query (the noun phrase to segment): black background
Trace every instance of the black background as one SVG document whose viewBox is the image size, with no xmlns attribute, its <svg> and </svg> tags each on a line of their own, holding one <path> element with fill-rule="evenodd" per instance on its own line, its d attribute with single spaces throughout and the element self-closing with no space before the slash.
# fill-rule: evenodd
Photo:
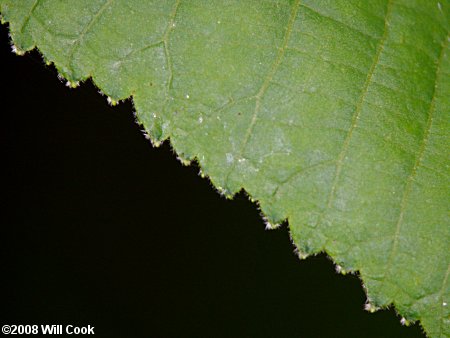
<svg viewBox="0 0 450 338">
<path fill-rule="evenodd" d="M 183 167 L 177 160 L 168 143 L 157 149 L 145 140 L 133 118 L 130 101 L 112 108 L 89 81 L 76 89 L 69 90 L 57 78 L 55 68 L 45 66 L 37 51 L 19 57 L 10 52 L 6 25 L 0 29 L 1 121 L 2 183 L 1 240 L 1 324 L 53 324 L 94 325 L 96 337 L 424 337 L 419 326 L 402 327 L 393 309 L 371 314 L 363 311 L 365 296 L 357 276 L 342 276 L 335 273 L 333 263 L 324 254 L 301 261 L 294 255 L 286 224 L 276 231 L 266 231 L 256 207 L 242 193 L 230 202 L 215 192 L 208 181 L 199 177 L 197 166 Z"/>
</svg>

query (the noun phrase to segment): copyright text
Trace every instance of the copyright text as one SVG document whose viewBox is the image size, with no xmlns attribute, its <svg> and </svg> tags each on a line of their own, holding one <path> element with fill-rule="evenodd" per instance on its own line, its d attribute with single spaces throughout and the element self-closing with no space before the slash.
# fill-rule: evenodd
<svg viewBox="0 0 450 338">
<path fill-rule="evenodd" d="M 2 333 L 5 335 L 35 335 L 39 334 L 46 335 L 60 335 L 64 334 L 71 335 L 93 335 L 96 333 L 94 331 L 95 327 L 90 325 L 85 326 L 65 325 L 61 325 L 2 325 Z"/>
</svg>

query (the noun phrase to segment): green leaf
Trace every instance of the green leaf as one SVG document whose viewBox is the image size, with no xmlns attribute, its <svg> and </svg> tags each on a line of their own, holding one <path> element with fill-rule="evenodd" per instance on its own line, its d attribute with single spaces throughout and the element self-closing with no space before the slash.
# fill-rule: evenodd
<svg viewBox="0 0 450 338">
<path fill-rule="evenodd" d="M 406 321 L 420 321 L 430 337 L 449 337 L 450 333 L 448 274 L 450 270 L 448 200 L 449 193 L 450 59 L 449 47 L 450 5 L 449 0 L 305 1 L 234 1 L 26 0 L 0 0 L 0 11 L 9 26 L 15 50 L 19 53 L 38 47 L 47 61 L 54 63 L 61 75 L 73 85 L 90 77 L 113 103 L 131 96 L 136 110 L 136 116 L 156 145 L 169 138 L 177 153 L 186 163 L 195 159 L 218 190 L 230 197 L 242 188 L 258 203 L 270 227 L 288 219 L 292 237 L 301 257 L 325 250 L 343 271 L 359 271 L 369 298 L 365 308 L 372 310 L 393 304 Z"/>
</svg>

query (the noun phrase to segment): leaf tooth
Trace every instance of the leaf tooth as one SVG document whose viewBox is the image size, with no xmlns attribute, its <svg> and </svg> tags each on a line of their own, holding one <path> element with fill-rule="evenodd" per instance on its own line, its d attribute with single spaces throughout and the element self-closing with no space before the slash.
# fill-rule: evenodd
<svg viewBox="0 0 450 338">
<path fill-rule="evenodd" d="M 151 143 L 153 147 L 158 148 L 162 145 L 163 142 L 158 140 L 153 140 L 155 139 L 150 138 Z"/>
<path fill-rule="evenodd" d="M 265 226 L 265 230 L 274 230 L 280 227 L 282 223 L 282 222 L 277 221 L 270 219 L 272 218 L 266 215 L 261 211 L 260 210 L 260 215 L 264 222 Z M 260 209 L 259 205 L 258 204 L 258 209 Z M 251 199 L 253 203 L 255 201 Z"/>
<path fill-rule="evenodd" d="M 294 254 L 301 260 L 303 260 L 310 256 L 309 255 L 309 254 L 303 251 L 298 247 L 294 241 L 293 237 L 292 236 L 291 231 L 289 231 L 289 238 L 291 242 L 291 243 L 294 247 Z"/>
<path fill-rule="evenodd" d="M 77 88 L 79 86 L 79 82 L 77 81 L 71 82 L 73 81 L 66 81 L 65 85 L 67 86 L 65 87 L 72 88 Z"/>
<path fill-rule="evenodd" d="M 12 52 L 16 54 L 16 55 L 23 56 L 25 53 L 26 52 L 20 49 L 20 48 L 13 44 L 12 43 L 11 48 Z"/>
<path fill-rule="evenodd" d="M 205 174 L 200 168 L 198 174 L 201 178 L 206 178 L 207 176 L 206 172 Z"/>
<path fill-rule="evenodd" d="M 345 275 L 347 272 L 341 265 L 337 264 L 336 263 L 335 268 L 336 273 Z"/>
<path fill-rule="evenodd" d="M 406 326 L 410 326 L 411 324 L 411 322 L 404 317 L 403 316 L 400 320 L 401 325 Z"/>
<path fill-rule="evenodd" d="M 111 98 L 113 97 L 107 96 L 107 101 L 110 106 L 116 106 L 119 102 L 118 100 Z"/>
<path fill-rule="evenodd" d="M 300 260 L 304 260 L 309 257 L 309 253 L 308 255 L 307 253 L 302 251 L 297 247 L 294 249 L 294 253 Z"/>
<path fill-rule="evenodd" d="M 373 313 L 379 310 L 381 308 L 377 306 L 370 302 L 370 299 L 368 299 L 364 306 L 364 309 L 369 312 L 372 313 Z"/>
<path fill-rule="evenodd" d="M 183 155 L 177 155 L 176 157 L 178 161 L 180 161 L 183 166 L 189 166 L 191 164 L 192 160 L 185 158 L 183 158 Z"/>
</svg>

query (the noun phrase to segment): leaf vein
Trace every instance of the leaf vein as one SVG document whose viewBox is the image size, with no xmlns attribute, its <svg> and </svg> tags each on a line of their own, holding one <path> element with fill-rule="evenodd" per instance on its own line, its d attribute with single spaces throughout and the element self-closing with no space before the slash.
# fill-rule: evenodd
<svg viewBox="0 0 450 338">
<path fill-rule="evenodd" d="M 72 72 L 72 76 L 74 76 L 73 60 L 75 53 L 78 49 L 88 33 L 104 12 L 107 8 L 111 6 L 113 0 L 107 0 L 91 18 L 91 19 L 81 32 L 78 38 L 74 41 L 69 53 L 68 58 L 68 65 Z"/>
<path fill-rule="evenodd" d="M 173 30 L 175 26 L 175 20 L 181 1 L 182 0 L 177 0 L 174 5 L 172 10 L 170 14 L 169 21 L 165 31 L 162 39 L 164 48 L 164 53 L 167 65 L 168 75 L 167 85 L 166 90 L 166 98 L 163 107 L 166 108 L 169 98 L 169 94 L 172 87 L 173 79 L 173 66 L 169 50 L 169 41 L 170 35 Z"/>
<path fill-rule="evenodd" d="M 307 9 L 311 12 L 330 21 L 331 21 L 342 27 L 344 27 L 361 35 L 366 38 L 373 39 L 371 40 L 375 40 L 378 38 L 373 36 L 355 28 L 344 22 L 332 17 L 333 16 L 326 15 L 320 12 L 312 7 L 308 6 L 309 5 L 301 4 L 302 7 Z"/>
<path fill-rule="evenodd" d="M 386 266 L 384 280 L 386 280 L 390 273 L 392 266 L 393 260 L 397 251 L 400 234 L 408 201 L 417 172 L 422 163 L 429 139 L 433 122 L 433 117 L 435 109 L 435 102 L 438 82 L 440 78 L 440 68 L 450 36 L 447 36 L 444 41 L 437 63 L 435 77 L 435 83 L 432 96 L 429 107 L 427 123 L 421 143 L 416 156 L 416 160 L 409 175 L 404 189 L 400 206 L 400 212 L 395 227 L 395 232 L 391 249 Z"/>
<path fill-rule="evenodd" d="M 25 18 L 20 29 L 20 33 L 22 34 L 25 28 L 28 24 L 31 18 L 32 17 L 35 10 L 39 4 L 41 0 L 35 0 L 35 1 L 32 6 L 29 12 Z"/>
<path fill-rule="evenodd" d="M 380 59 L 388 33 L 389 20 L 391 15 L 392 3 L 393 0 L 388 0 L 384 23 L 383 34 L 378 43 L 377 49 L 371 66 L 369 70 L 360 96 L 357 102 L 355 110 L 351 121 L 351 125 L 344 140 L 344 142 L 341 151 L 337 157 L 336 166 L 333 182 L 328 196 L 325 209 L 321 213 L 317 221 L 316 226 L 318 226 L 322 223 L 326 213 L 331 208 L 335 195 L 337 186 L 339 182 L 344 161 L 347 154 L 352 136 L 354 131 L 357 126 L 362 110 L 363 105 L 365 102 L 368 90 L 372 82 L 372 78 L 376 68 L 379 63 Z"/>
<path fill-rule="evenodd" d="M 300 4 L 300 0 L 296 0 L 296 1 L 292 7 L 289 19 L 283 39 L 282 45 L 279 49 L 277 56 L 270 70 L 266 76 L 262 85 L 259 90 L 255 96 L 255 106 L 251 121 L 247 129 L 239 152 L 238 159 L 241 158 L 249 141 L 254 129 L 256 123 L 258 118 L 259 112 L 261 108 L 261 100 L 268 88 L 281 63 L 288 46 L 288 44 L 297 15 Z M 235 167 L 235 163 L 229 171 L 226 177 L 226 181 L 227 183 L 229 178 Z"/>
</svg>

